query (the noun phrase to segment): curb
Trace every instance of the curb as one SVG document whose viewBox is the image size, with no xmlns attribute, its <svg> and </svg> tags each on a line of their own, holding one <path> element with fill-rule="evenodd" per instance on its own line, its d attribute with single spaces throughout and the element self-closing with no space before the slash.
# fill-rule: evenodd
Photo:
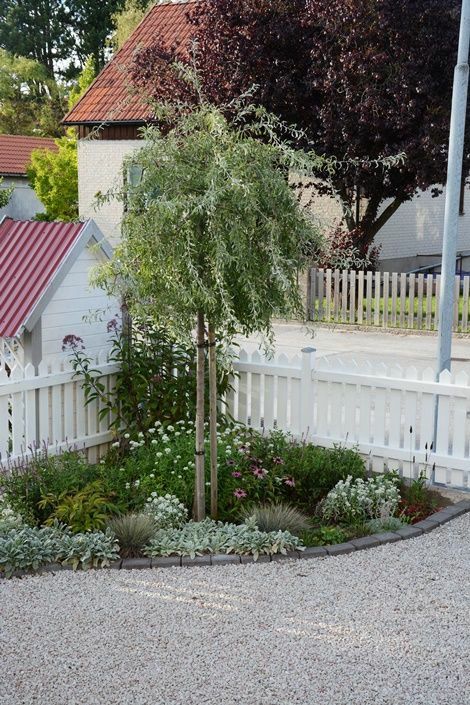
<svg viewBox="0 0 470 705">
<path fill-rule="evenodd" d="M 425 519 L 413 525 L 407 526 L 394 532 L 385 532 L 353 539 L 348 542 L 320 547 L 308 547 L 303 551 L 293 551 L 286 554 L 260 555 L 255 562 L 253 555 L 215 554 L 207 554 L 193 558 L 186 556 L 176 556 L 149 558 L 127 559 L 119 559 L 112 564 L 106 569 L 128 570 L 176 567 L 204 567 L 220 565 L 234 565 L 277 562 L 287 560 L 305 560 L 345 555 L 386 545 L 415 538 L 430 532 L 442 526 L 452 520 L 470 512 L 470 500 L 464 500 L 436 512 Z M 11 577 L 20 577 L 65 571 L 70 571 L 71 567 L 58 564 L 48 564 L 35 571 L 18 571 Z M 4 577 L 1 573 L 0 578 Z"/>
</svg>

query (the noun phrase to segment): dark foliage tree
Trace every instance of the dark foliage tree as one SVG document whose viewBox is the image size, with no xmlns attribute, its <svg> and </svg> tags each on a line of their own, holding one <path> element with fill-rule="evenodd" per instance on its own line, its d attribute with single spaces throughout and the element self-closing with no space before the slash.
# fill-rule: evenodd
<svg viewBox="0 0 470 705">
<path fill-rule="evenodd" d="M 99 72 L 103 67 L 107 58 L 107 43 L 114 26 L 114 15 L 121 10 L 125 4 L 124 0 L 71 0 L 71 4 L 74 14 L 74 29 L 78 38 L 76 49 L 81 66 L 88 56 L 92 56 L 95 73 Z"/>
<path fill-rule="evenodd" d="M 256 84 L 254 100 L 305 131 L 302 146 L 312 143 L 316 151 L 344 161 L 319 191 L 340 196 L 347 228 L 356 232 L 360 247 L 366 250 L 378 232 L 403 202 L 411 199 L 418 190 L 445 183 L 453 66 L 456 58 L 460 0 L 382 0 L 271 0 L 207 0 L 190 11 L 197 43 L 197 64 L 206 95 L 218 104 L 224 103 Z M 184 60 L 185 55 L 178 46 L 170 47 L 158 43 L 136 56 L 132 74 L 133 83 L 158 100 L 178 93 L 182 85 L 169 81 L 165 64 L 177 57 Z M 405 159 L 386 169 L 373 161 L 404 153 Z"/>
</svg>

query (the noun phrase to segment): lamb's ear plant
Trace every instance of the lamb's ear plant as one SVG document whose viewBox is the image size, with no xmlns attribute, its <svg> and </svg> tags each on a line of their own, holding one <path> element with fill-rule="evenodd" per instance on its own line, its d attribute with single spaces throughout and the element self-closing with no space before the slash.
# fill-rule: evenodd
<svg viewBox="0 0 470 705">
<path fill-rule="evenodd" d="M 128 304 L 131 315 L 146 313 L 156 322 L 166 324 L 176 339 L 189 340 L 196 328 L 197 362 L 196 440 L 195 455 L 195 518 L 201 521 L 205 517 L 204 438 L 204 375 L 207 347 L 222 339 L 228 344 L 236 331 L 246 334 L 260 332 L 270 339 L 273 315 L 303 317 L 303 308 L 296 277 L 307 245 L 318 239 L 316 226 L 300 205 L 285 176 L 292 170 L 304 174 L 318 168 L 322 160 L 315 156 L 294 151 L 289 142 L 289 128 L 262 111 L 242 104 L 231 106 L 232 122 L 228 121 L 223 108 L 212 106 L 198 93 L 198 104 L 190 106 L 160 105 L 155 110 L 161 127 L 147 127 L 142 133 L 144 146 L 127 159 L 124 165 L 125 175 L 137 164 L 142 177 L 137 184 L 123 178 L 124 187 L 104 196 L 104 200 L 116 198 L 127 204 L 121 225 L 122 239 L 112 260 L 100 270 L 95 280 L 114 295 L 121 295 Z M 211 503 L 212 516 L 217 516 L 216 409 L 214 388 L 216 372 L 214 356 L 210 354 L 212 484 Z M 194 82 L 195 78 L 186 71 L 187 79 Z"/>
</svg>

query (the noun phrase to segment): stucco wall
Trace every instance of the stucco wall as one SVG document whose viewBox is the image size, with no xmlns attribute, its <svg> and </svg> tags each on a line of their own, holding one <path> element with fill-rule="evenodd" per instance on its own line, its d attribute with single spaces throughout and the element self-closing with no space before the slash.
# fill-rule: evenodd
<svg viewBox="0 0 470 705">
<path fill-rule="evenodd" d="M 0 218 L 6 215 L 19 220 L 27 220 L 31 219 L 38 213 L 44 211 L 44 207 L 29 184 L 26 178 L 16 177 L 18 178 L 4 177 L 3 181 L 0 188 L 8 188 L 12 186 L 15 189 L 6 207 L 0 210 Z"/>
<path fill-rule="evenodd" d="M 114 186 L 120 185 L 121 175 L 121 167 L 123 158 L 142 146 L 142 141 L 136 140 L 101 140 L 85 139 L 78 142 L 79 206 L 79 212 L 80 218 L 93 218 L 105 236 L 113 246 L 119 239 L 119 226 L 122 215 L 122 205 L 114 201 L 97 208 L 95 204 L 97 192 L 105 193 Z"/>
</svg>

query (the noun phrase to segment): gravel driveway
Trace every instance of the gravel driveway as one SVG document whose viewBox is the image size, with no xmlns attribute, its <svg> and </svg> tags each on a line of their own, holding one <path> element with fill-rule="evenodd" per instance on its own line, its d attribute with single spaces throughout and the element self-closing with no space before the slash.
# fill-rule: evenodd
<svg viewBox="0 0 470 705">
<path fill-rule="evenodd" d="M 470 515 L 465 515 L 440 529 L 417 539 L 346 556 L 301 562 L 154 571 L 68 573 L 0 582 L 0 702 L 5 705 L 33 704 L 50 705 L 288 705 L 463 705 L 470 700 Z"/>
</svg>

